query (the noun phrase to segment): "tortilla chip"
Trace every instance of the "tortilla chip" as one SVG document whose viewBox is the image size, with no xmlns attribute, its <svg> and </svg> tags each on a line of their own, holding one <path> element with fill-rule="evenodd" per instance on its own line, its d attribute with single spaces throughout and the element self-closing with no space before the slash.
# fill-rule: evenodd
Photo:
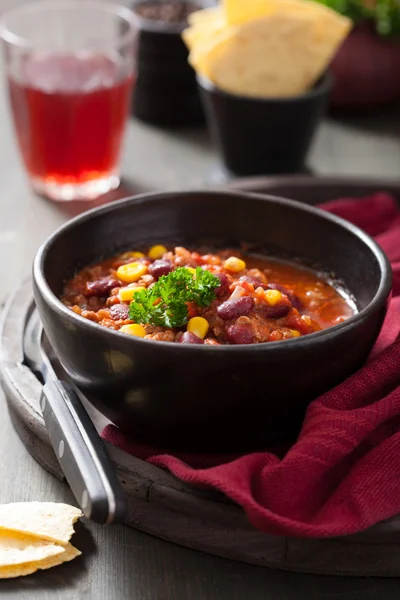
<svg viewBox="0 0 400 600">
<path fill-rule="evenodd" d="M 276 4 L 281 0 L 222 0 L 222 4 L 226 19 L 227 25 L 233 25 L 240 24 L 263 17 L 274 11 L 276 8 Z"/>
<path fill-rule="evenodd" d="M 283 11 L 292 15 L 297 13 L 310 15 L 317 19 L 326 18 L 332 19 L 336 17 L 340 20 L 344 19 L 349 20 L 342 16 L 331 8 L 313 0 L 223 0 L 224 14 L 227 25 L 237 25 L 262 18 L 271 14 L 277 11 Z"/>
<path fill-rule="evenodd" d="M 3 531 L 14 532 L 31 535 L 41 539 L 50 541 L 66 545 L 74 532 L 73 524 L 82 516 L 82 512 L 76 507 L 61 503 L 43 502 L 22 502 L 0 505 L 0 536 L 3 536 Z"/>
<path fill-rule="evenodd" d="M 217 6 L 215 7 L 207 8 L 190 13 L 187 20 L 189 25 L 195 25 L 211 21 L 215 19 L 223 18 L 225 21 L 225 15 L 222 6 Z"/>
<path fill-rule="evenodd" d="M 222 7 L 193 12 L 189 27 L 183 32 L 182 36 L 189 50 L 189 62 L 198 73 L 207 77 L 218 87 L 230 93 L 258 98 L 279 97 L 288 97 L 302 94 L 312 87 L 325 71 L 352 26 L 352 21 L 329 8 L 311 0 L 223 0 Z"/>
<path fill-rule="evenodd" d="M 205 74 L 221 89 L 230 93 L 258 98 L 292 96 L 302 93 L 306 88 L 309 79 L 299 66 L 298 48 L 311 36 L 314 25 L 312 20 L 307 18 L 290 19 L 287 15 L 274 15 L 226 30 L 230 34 L 218 40 L 201 54 L 193 56 L 200 71 Z"/>
<path fill-rule="evenodd" d="M 316 21 L 310 14 L 293 14 L 279 11 L 261 19 L 226 29 L 217 36 L 213 44 L 209 42 L 191 53 L 191 61 L 194 68 L 211 79 L 217 87 L 230 93 L 257 98 L 276 97 L 288 97 L 301 94 L 312 87 L 324 71 L 350 27 L 348 19 L 332 18 L 326 31 L 316 25 Z"/>
<path fill-rule="evenodd" d="M 37 571 L 51 568 L 72 560 L 82 554 L 79 550 L 70 544 L 61 548 L 62 553 L 38 561 L 26 562 L 21 564 L 6 566 L 0 566 L 0 579 L 14 578 L 16 577 L 29 575 Z"/>
<path fill-rule="evenodd" d="M 44 559 L 64 553 L 65 549 L 64 547 L 49 541 L 13 532 L 2 531 L 0 535 L 0 566 L 4 567 L 26 563 L 40 561 Z"/>
<path fill-rule="evenodd" d="M 225 28 L 225 24 L 223 19 L 216 19 L 209 22 L 199 23 L 190 27 L 186 29 L 182 32 L 182 37 L 188 49 L 191 50 L 197 45 L 208 39 L 215 36 L 218 32 L 223 30 Z"/>
<path fill-rule="evenodd" d="M 225 28 L 217 32 L 213 35 L 205 38 L 194 45 L 189 54 L 189 62 L 196 71 L 201 74 L 211 78 L 212 58 L 214 50 L 229 40 L 232 39 L 237 31 L 237 27 L 228 27 L 230 28 Z"/>
</svg>

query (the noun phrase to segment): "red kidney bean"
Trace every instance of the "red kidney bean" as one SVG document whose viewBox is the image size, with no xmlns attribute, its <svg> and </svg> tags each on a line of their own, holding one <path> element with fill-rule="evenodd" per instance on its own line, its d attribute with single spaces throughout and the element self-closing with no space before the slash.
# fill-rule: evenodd
<svg viewBox="0 0 400 600">
<path fill-rule="evenodd" d="M 302 304 L 300 300 L 293 291 L 292 291 L 288 289 L 284 286 L 280 284 L 279 284 L 272 283 L 268 284 L 268 289 L 274 289 L 279 291 L 287 296 L 293 307 L 299 310 L 302 308 Z"/>
<path fill-rule="evenodd" d="M 115 278 L 105 277 L 92 282 L 87 282 L 86 286 L 85 295 L 88 296 L 105 296 L 114 288 L 120 286 L 120 284 Z"/>
<path fill-rule="evenodd" d="M 248 296 L 244 296 L 234 299 L 229 299 L 221 304 L 217 309 L 216 312 L 219 317 L 224 320 L 230 320 L 237 317 L 246 315 L 251 312 L 255 305 L 254 299 Z"/>
<path fill-rule="evenodd" d="M 229 292 L 229 280 L 227 276 L 225 274 L 221 273 L 215 273 L 215 276 L 220 280 L 221 284 L 216 288 L 215 289 L 215 293 L 217 297 L 220 297 Z"/>
<path fill-rule="evenodd" d="M 253 285 L 255 289 L 258 287 L 262 287 L 263 289 L 267 289 L 267 284 L 261 282 L 261 281 L 254 277 L 246 275 L 239 277 L 239 282 L 245 282 L 249 283 Z"/>
<path fill-rule="evenodd" d="M 204 344 L 204 341 L 200 338 L 191 332 L 187 331 L 185 332 L 184 332 L 179 340 L 179 343 L 194 344 Z"/>
<path fill-rule="evenodd" d="M 254 336 L 252 332 L 249 328 L 244 325 L 237 324 L 233 324 L 228 327 L 226 331 L 229 343 L 230 342 L 233 344 L 250 344 L 255 342 Z"/>
<path fill-rule="evenodd" d="M 173 264 L 170 261 L 162 259 L 158 259 L 148 266 L 148 273 L 154 277 L 155 279 L 159 279 L 161 276 L 168 275 L 174 268 Z"/>
<path fill-rule="evenodd" d="M 290 307 L 284 304 L 277 304 L 274 306 L 270 306 L 264 303 L 260 303 L 257 310 L 265 318 L 281 318 L 286 316 L 290 312 Z"/>
<path fill-rule="evenodd" d="M 103 307 L 104 303 L 104 298 L 96 296 L 92 296 L 87 299 L 87 309 L 90 310 L 96 311 L 100 310 Z"/>
<path fill-rule="evenodd" d="M 110 315 L 113 320 L 125 320 L 129 319 L 129 309 L 128 305 L 120 303 L 112 306 L 111 305 L 110 311 Z"/>
</svg>

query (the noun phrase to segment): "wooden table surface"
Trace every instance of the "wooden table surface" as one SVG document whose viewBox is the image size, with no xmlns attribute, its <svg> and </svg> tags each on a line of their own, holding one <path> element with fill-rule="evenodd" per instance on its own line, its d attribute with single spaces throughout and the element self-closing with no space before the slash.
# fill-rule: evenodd
<svg viewBox="0 0 400 600">
<path fill-rule="evenodd" d="M 347 579 L 291 574 L 231 562 L 178 547 L 123 526 L 101 527 L 86 523 L 79 528 L 75 544 L 84 551 L 83 557 L 67 565 L 17 580 L 0 581 L 0 597 L 24 600 L 74 600 L 86 598 L 96 600 L 301 600 L 389 600 L 398 598 L 399 583 L 395 580 Z M 1 72 L 0 107 L 0 128 L 2 140 L 0 147 L 0 292 L 4 298 L 29 271 L 33 255 L 38 246 L 52 230 L 82 208 L 75 205 L 58 205 L 37 197 L 29 190 L 15 145 L 3 76 Z M 130 119 L 122 165 L 128 190 L 176 189 L 205 186 L 218 181 L 217 156 L 203 130 L 163 131 Z M 309 164 L 317 174 L 341 174 L 397 178 L 400 173 L 400 112 L 392 111 L 384 117 L 328 120 L 322 125 L 311 152 Z M 27 453 L 13 429 L 0 391 L 1 416 L 0 421 L 0 502 L 37 500 L 74 502 L 69 489 L 46 473 Z M 0 12 L 17 4 L 17 0 L 0 0 Z"/>
</svg>

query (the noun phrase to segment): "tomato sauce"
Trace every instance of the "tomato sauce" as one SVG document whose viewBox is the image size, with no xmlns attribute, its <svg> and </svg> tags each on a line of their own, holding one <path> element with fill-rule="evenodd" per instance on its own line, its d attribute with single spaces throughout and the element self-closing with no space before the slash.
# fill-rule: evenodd
<svg viewBox="0 0 400 600">
<path fill-rule="evenodd" d="M 339 324 L 355 314 L 357 308 L 348 295 L 320 274 L 297 264 L 266 257 L 248 255 L 235 250 L 225 250 L 206 254 L 179 247 L 169 250 L 161 246 L 156 246 L 145 252 L 126 252 L 83 269 L 73 278 L 66 282 L 61 299 L 66 306 L 83 317 L 106 327 L 150 340 L 209 345 L 246 344 L 280 341 L 300 337 Z M 195 268 L 211 271 L 218 279 L 210 303 L 204 307 L 193 302 L 187 303 L 187 323 L 180 327 L 169 327 L 149 322 L 136 323 L 132 320 L 129 308 L 135 292 L 148 289 L 158 281 L 180 267 L 189 268 L 196 279 Z"/>
</svg>

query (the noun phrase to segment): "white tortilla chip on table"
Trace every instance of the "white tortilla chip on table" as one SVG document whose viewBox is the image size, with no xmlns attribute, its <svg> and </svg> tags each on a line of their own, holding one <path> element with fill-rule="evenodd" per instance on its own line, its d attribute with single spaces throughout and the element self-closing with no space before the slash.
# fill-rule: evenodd
<svg viewBox="0 0 400 600">
<path fill-rule="evenodd" d="M 12 531 L 30 535 L 45 540 L 51 541 L 63 545 L 67 545 L 74 532 L 73 524 L 82 516 L 82 512 L 76 507 L 61 503 L 43 502 L 24 502 L 22 503 L 13 503 L 0 505 L 0 536 L 6 531 Z"/>
<path fill-rule="evenodd" d="M 72 560 L 82 554 L 79 550 L 70 544 L 60 548 L 61 548 L 62 552 L 58 554 L 44 558 L 40 560 L 25 562 L 21 564 L 13 564 L 6 566 L 0 566 L 0 579 L 16 578 L 17 577 L 29 575 L 39 570 L 43 570 L 51 568 Z"/>
<path fill-rule="evenodd" d="M 4 567 L 21 564 L 28 562 L 34 562 L 58 555 L 63 554 L 65 550 L 64 546 L 45 540 L 39 539 L 34 537 L 6 531 L 2 531 L 0 537 L 0 566 Z"/>
</svg>

